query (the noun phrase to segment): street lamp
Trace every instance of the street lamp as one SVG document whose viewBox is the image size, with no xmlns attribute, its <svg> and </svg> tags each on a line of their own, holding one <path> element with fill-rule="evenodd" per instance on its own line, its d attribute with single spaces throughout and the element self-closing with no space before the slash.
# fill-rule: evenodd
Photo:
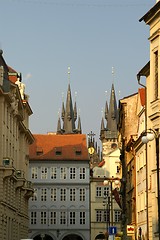
<svg viewBox="0 0 160 240">
<path fill-rule="evenodd" d="M 158 204 L 158 226 L 159 240 L 160 240 L 160 184 L 159 167 L 159 133 L 158 129 L 157 131 L 153 129 L 149 128 L 151 129 L 145 130 L 146 131 L 142 132 L 141 137 L 142 135 L 141 139 L 144 144 L 146 144 L 150 141 L 156 140 L 156 155 L 157 171 L 157 188 Z M 147 190 L 148 192 L 148 189 Z"/>
<path fill-rule="evenodd" d="M 115 178 L 112 176 L 113 177 L 106 180 L 105 179 L 103 183 L 105 186 L 110 184 L 110 199 L 109 197 L 110 201 L 109 200 L 110 203 L 108 204 L 111 204 L 111 226 L 113 226 L 113 181 L 114 183 L 117 187 L 120 183 L 120 181 L 116 178 Z M 109 220 L 110 218 L 110 211 L 109 212 Z M 110 210 L 110 208 L 108 209 Z"/>
</svg>

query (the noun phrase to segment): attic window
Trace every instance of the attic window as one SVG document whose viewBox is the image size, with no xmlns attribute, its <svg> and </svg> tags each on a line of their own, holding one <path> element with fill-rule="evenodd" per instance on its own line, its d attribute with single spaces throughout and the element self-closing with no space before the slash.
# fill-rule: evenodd
<svg viewBox="0 0 160 240">
<path fill-rule="evenodd" d="M 82 154 L 81 148 L 76 148 L 75 150 L 75 154 L 78 156 Z"/>
<path fill-rule="evenodd" d="M 55 154 L 58 156 L 62 155 L 62 149 L 60 148 L 55 148 Z"/>
<path fill-rule="evenodd" d="M 43 154 L 43 151 L 42 147 L 37 147 L 36 152 L 36 153 L 38 156 Z"/>
<path fill-rule="evenodd" d="M 81 155 L 81 149 L 79 152 L 77 149 L 76 154 L 77 155 Z"/>
</svg>

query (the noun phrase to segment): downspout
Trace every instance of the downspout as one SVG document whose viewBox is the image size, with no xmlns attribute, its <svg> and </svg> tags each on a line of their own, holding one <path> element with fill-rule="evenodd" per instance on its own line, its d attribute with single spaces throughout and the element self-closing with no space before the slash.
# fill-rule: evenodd
<svg viewBox="0 0 160 240">
<path fill-rule="evenodd" d="M 147 143 L 145 144 L 146 158 L 146 203 L 147 207 L 146 212 L 147 228 L 147 240 L 149 240 L 149 220 L 148 205 L 149 207 L 148 201 L 149 203 L 148 198 L 148 154 Z M 139 74 L 137 74 L 137 78 L 138 82 L 139 85 L 145 88 L 145 131 L 147 131 L 147 87 L 143 84 L 140 82 L 141 75 Z"/>
</svg>

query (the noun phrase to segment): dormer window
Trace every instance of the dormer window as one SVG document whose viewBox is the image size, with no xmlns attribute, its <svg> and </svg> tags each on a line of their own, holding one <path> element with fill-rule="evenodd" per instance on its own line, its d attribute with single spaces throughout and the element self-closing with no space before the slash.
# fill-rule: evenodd
<svg viewBox="0 0 160 240">
<path fill-rule="evenodd" d="M 61 156 L 62 154 L 62 148 L 55 148 L 55 152 L 56 156 Z"/>
<path fill-rule="evenodd" d="M 36 153 L 38 156 L 43 154 L 43 151 L 42 147 L 37 147 L 36 152 Z"/>
<path fill-rule="evenodd" d="M 75 154 L 76 152 L 76 155 L 81 155 L 82 154 L 81 150 L 76 150 Z"/>
<path fill-rule="evenodd" d="M 82 153 L 81 147 L 77 146 L 79 147 L 75 147 L 75 149 L 74 147 L 75 153 L 76 156 L 80 156 Z"/>
</svg>

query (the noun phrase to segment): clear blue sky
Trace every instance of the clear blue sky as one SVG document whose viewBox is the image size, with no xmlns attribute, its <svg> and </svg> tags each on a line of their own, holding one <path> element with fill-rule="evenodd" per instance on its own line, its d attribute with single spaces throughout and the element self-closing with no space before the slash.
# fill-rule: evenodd
<svg viewBox="0 0 160 240">
<path fill-rule="evenodd" d="M 30 119 L 30 128 L 33 133 L 46 133 L 57 129 L 58 112 L 62 104 L 62 91 L 64 95 L 65 100 L 68 84 L 67 67 L 71 66 L 71 72 L 70 79 L 73 102 L 75 98 L 75 92 L 77 92 L 77 106 L 80 112 L 83 133 L 88 134 L 91 130 L 96 133 L 96 138 L 98 141 L 102 114 L 101 112 L 105 105 L 106 98 L 109 102 L 109 98 L 112 81 L 113 83 L 112 70 L 113 65 L 115 70 L 114 79 L 114 83 L 117 96 L 117 101 L 122 98 L 138 91 L 138 86 L 136 76 L 138 72 L 149 60 L 149 27 L 139 20 L 156 2 L 156 0 L 66 0 L 0 0 L 1 11 L 0 18 L 1 25 L 0 42 L 0 46 L 4 52 L 3 55 L 8 65 L 17 71 L 22 73 L 23 81 L 26 85 L 26 92 L 30 97 L 30 105 L 33 111 L 33 114 Z"/>
</svg>

